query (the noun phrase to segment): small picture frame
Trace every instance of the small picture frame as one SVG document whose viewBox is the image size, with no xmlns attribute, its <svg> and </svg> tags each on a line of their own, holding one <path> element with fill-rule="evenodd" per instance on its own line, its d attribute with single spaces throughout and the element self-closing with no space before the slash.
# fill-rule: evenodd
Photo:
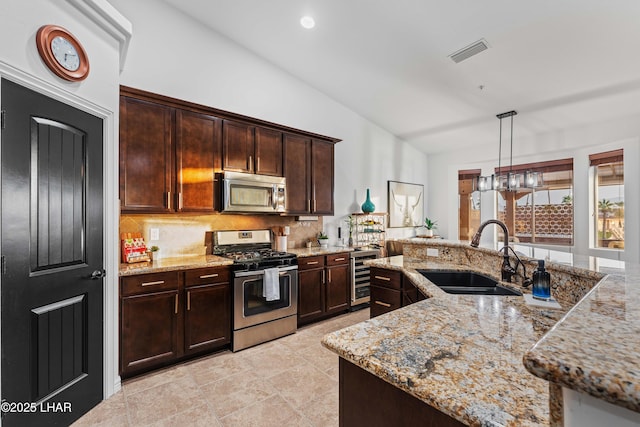
<svg viewBox="0 0 640 427">
<path fill-rule="evenodd" d="M 388 181 L 388 200 L 389 228 L 415 227 L 419 227 L 423 225 L 424 217 L 424 185 L 393 181 Z"/>
</svg>

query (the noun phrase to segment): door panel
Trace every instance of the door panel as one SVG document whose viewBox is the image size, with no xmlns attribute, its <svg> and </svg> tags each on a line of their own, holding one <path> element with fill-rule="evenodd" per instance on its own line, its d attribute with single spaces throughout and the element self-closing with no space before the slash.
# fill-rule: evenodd
<svg viewBox="0 0 640 427">
<path fill-rule="evenodd" d="M 250 173 L 254 173 L 254 127 L 244 123 L 223 120 L 223 169 L 233 171 Z"/>
<path fill-rule="evenodd" d="M 310 140 L 302 137 L 290 135 L 285 135 L 284 140 L 284 171 L 286 179 L 286 203 L 287 213 L 292 214 L 301 214 L 310 213 L 310 191 L 309 187 L 311 144 Z"/>
<path fill-rule="evenodd" d="M 334 215 L 334 210 L 333 198 L 334 192 L 334 144 L 322 141 L 314 140 L 312 144 L 312 190 L 314 202 L 312 208 L 312 213 L 317 214 Z"/>
<path fill-rule="evenodd" d="M 347 310 L 349 306 L 350 291 L 349 284 L 349 266 L 347 265 L 340 266 L 328 267 L 327 272 L 328 277 L 327 284 L 327 312 L 330 313 Z"/>
<path fill-rule="evenodd" d="M 1 167 L 2 181 L 1 240 L 4 269 L 1 273 L 1 339 L 2 399 L 8 402 L 28 402 L 45 405 L 70 403 L 72 410 L 60 412 L 4 413 L 3 426 L 68 425 L 103 399 L 103 302 L 103 279 L 91 280 L 92 271 L 103 271 L 103 252 L 102 157 L 103 133 L 100 119 L 3 79 L 1 83 L 2 109 L 6 111 L 5 126 L 2 130 Z"/>
<path fill-rule="evenodd" d="M 176 146 L 178 206 L 178 211 L 192 211 L 213 212 L 215 208 L 216 192 L 214 180 L 214 172 L 221 169 L 221 120 L 215 117 L 178 110 L 176 114 Z"/>
<path fill-rule="evenodd" d="M 87 376 L 87 353 L 85 336 L 87 331 L 86 314 L 86 295 L 80 295 L 60 302 L 32 309 L 32 346 L 38 350 L 31 369 L 39 375 L 32 385 L 36 388 L 31 392 L 35 400 L 40 400 L 64 386 L 80 380 Z"/>
<path fill-rule="evenodd" d="M 256 173 L 264 175 L 283 176 L 282 164 L 283 160 L 283 141 L 281 132 L 269 129 L 257 127 L 255 130 L 255 139 Z"/>
<path fill-rule="evenodd" d="M 46 119 L 34 117 L 32 121 L 32 142 L 31 153 L 37 154 L 31 158 L 32 164 L 31 200 L 38 202 L 31 204 L 31 220 L 36 226 L 31 228 L 32 260 L 31 271 L 51 270 L 66 265 L 81 264 L 86 262 L 83 237 L 84 233 L 83 208 L 85 195 L 84 176 L 85 133 L 75 128 Z"/>
<path fill-rule="evenodd" d="M 230 309 L 231 305 L 230 298 L 230 285 L 226 283 L 190 287 L 186 289 L 185 336 L 185 354 L 192 354 L 217 348 L 229 343 L 231 335 L 231 327 L 230 322 L 231 316 Z"/>
<path fill-rule="evenodd" d="M 172 118 L 175 111 L 169 107 L 121 96 L 120 101 L 120 196 L 121 210 L 125 212 L 172 212 L 175 206 L 174 195 L 174 147 Z"/>
<path fill-rule="evenodd" d="M 298 275 L 299 285 L 298 316 L 298 325 L 303 324 L 312 320 L 323 314 L 325 303 L 324 276 L 324 269 L 315 269 L 313 270 L 299 271 Z"/>
</svg>

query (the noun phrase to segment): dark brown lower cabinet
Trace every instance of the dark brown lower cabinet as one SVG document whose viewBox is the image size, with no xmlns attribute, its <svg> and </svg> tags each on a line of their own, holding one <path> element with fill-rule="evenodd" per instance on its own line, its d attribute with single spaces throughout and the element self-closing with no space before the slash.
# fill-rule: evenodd
<svg viewBox="0 0 640 427">
<path fill-rule="evenodd" d="M 189 287 L 185 289 L 187 304 L 185 315 L 185 356 L 215 349 L 230 342 L 230 292 L 229 283 L 224 284 L 212 284 Z"/>
<path fill-rule="evenodd" d="M 340 357 L 339 362 L 339 426 L 344 427 L 368 427 L 409 426 L 432 427 L 462 427 L 464 424 L 441 412 L 406 392 L 392 385 Z"/>
<path fill-rule="evenodd" d="M 400 271 L 392 270 L 376 267 L 370 267 L 370 318 L 376 317 L 404 306 L 409 305 L 426 298 L 412 282 L 405 278 Z"/>
<path fill-rule="evenodd" d="M 212 267 L 178 272 L 164 272 L 122 277 L 120 281 L 120 375 L 124 378 L 170 364 L 187 357 L 217 350 L 227 346 L 231 340 L 231 299 L 228 267 Z"/>
<path fill-rule="evenodd" d="M 324 277 L 324 267 L 299 271 L 298 276 L 299 295 L 298 306 L 298 324 L 304 324 L 320 317 L 324 313 L 325 299 L 325 293 L 323 277 Z"/>
<path fill-rule="evenodd" d="M 127 374 L 133 374 L 163 365 L 176 359 L 180 354 L 178 335 L 178 314 L 176 310 L 178 298 L 178 290 L 172 291 L 152 293 L 121 298 L 121 372 Z"/>
<path fill-rule="evenodd" d="M 346 312 L 350 309 L 350 269 L 348 252 L 311 257 L 299 258 L 298 263 L 299 270 L 298 275 L 298 326 Z"/>
</svg>

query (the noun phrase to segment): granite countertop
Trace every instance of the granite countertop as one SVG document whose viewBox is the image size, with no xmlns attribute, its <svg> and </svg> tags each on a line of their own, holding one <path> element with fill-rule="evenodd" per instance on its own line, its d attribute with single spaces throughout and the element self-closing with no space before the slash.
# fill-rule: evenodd
<svg viewBox="0 0 640 427">
<path fill-rule="evenodd" d="M 354 251 L 354 248 L 352 247 L 330 246 L 326 248 L 323 248 L 316 246 L 309 248 L 290 248 L 286 250 L 290 253 L 296 254 L 297 257 L 307 257 L 325 255 L 337 253 L 350 252 Z"/>
<path fill-rule="evenodd" d="M 120 263 L 119 276 L 125 276 L 141 274 L 180 270 L 185 270 L 198 268 L 230 265 L 234 262 L 230 259 L 215 255 L 189 255 L 191 256 L 165 258 L 148 262 L 134 263 L 130 264 Z M 298 257 L 306 257 L 324 255 L 336 253 L 351 252 L 355 248 L 347 247 L 343 247 L 331 246 L 327 248 L 314 247 L 310 248 L 288 249 L 287 252 L 295 254 Z"/>
<path fill-rule="evenodd" d="M 624 275 L 616 274 L 609 275 L 582 300 L 558 324 L 524 355 L 524 363 L 529 371 L 540 377 L 574 390 L 582 392 L 640 413 L 640 285 L 640 268 L 628 265 Z"/>
<path fill-rule="evenodd" d="M 177 257 L 159 259 L 152 262 L 145 262 L 128 264 L 120 263 L 119 276 L 126 276 L 149 273 L 154 273 L 179 270 L 185 270 L 198 268 L 230 265 L 234 262 L 229 259 L 214 255 L 195 255 L 191 256 Z"/>
<path fill-rule="evenodd" d="M 367 261 L 368 264 L 402 271 L 429 299 L 411 305 L 325 336 L 322 344 L 347 360 L 411 394 L 444 413 L 468 425 L 487 426 L 522 426 L 549 425 L 549 387 L 547 382 L 528 373 L 522 362 L 522 355 L 534 344 L 565 314 L 567 310 L 553 310 L 527 306 L 522 297 L 454 295 L 445 293 L 418 273 L 416 269 L 451 269 L 470 270 L 469 266 L 396 257 Z"/>
<path fill-rule="evenodd" d="M 640 265 L 515 244 L 517 250 L 526 257 L 550 260 L 556 270 L 570 273 L 580 280 L 595 280 L 596 285 L 573 306 L 555 310 L 527 306 L 521 297 L 462 296 L 446 294 L 421 276 L 415 269 L 452 269 L 471 270 L 474 266 L 438 262 L 437 258 L 417 259 L 398 257 L 367 261 L 371 265 L 402 271 L 429 299 L 325 336 L 322 343 L 347 360 L 371 372 L 447 414 L 469 425 L 549 425 L 549 382 L 591 395 L 640 413 L 640 333 Z M 424 246 L 468 247 L 468 242 L 441 241 L 436 244 L 425 241 Z M 478 248 L 478 252 L 491 253 L 492 248 Z M 424 239 L 409 239 L 412 244 Z"/>
<path fill-rule="evenodd" d="M 532 374 L 556 384 L 587 394 L 633 411 L 640 412 L 640 324 L 640 265 L 631 263 L 560 251 L 515 244 L 514 249 L 530 257 L 543 258 L 554 263 L 555 269 L 561 269 L 582 275 L 601 278 L 598 284 L 589 292 L 538 342 L 523 355 L 523 363 Z M 452 246 L 467 245 L 467 242 L 443 242 Z"/>
</svg>

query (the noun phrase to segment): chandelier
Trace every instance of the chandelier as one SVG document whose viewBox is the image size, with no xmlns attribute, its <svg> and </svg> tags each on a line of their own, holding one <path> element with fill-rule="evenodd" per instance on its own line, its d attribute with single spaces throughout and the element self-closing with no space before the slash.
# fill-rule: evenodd
<svg viewBox="0 0 640 427">
<path fill-rule="evenodd" d="M 482 192 L 491 190 L 498 191 L 505 191 L 516 192 L 520 187 L 529 188 L 537 188 L 542 186 L 542 173 L 528 170 L 521 174 L 513 171 L 513 164 L 512 160 L 513 154 L 513 117 L 518 113 L 514 110 L 496 115 L 499 120 L 500 125 L 499 132 L 499 146 L 498 167 L 496 173 L 489 176 L 480 176 L 477 178 L 476 189 Z M 502 133 L 503 125 L 502 120 L 506 118 L 510 118 L 510 144 L 509 167 L 508 171 L 504 173 L 501 162 L 502 158 Z"/>
</svg>

